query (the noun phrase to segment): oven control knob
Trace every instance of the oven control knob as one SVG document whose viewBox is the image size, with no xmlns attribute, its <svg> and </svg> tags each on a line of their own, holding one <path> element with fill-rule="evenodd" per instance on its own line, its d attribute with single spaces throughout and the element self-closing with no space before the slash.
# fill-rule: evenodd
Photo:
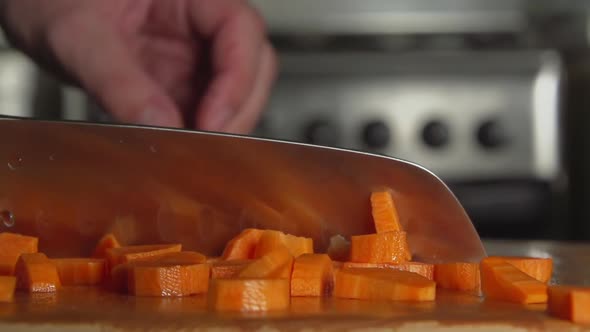
<svg viewBox="0 0 590 332">
<path fill-rule="evenodd" d="M 307 125 L 304 131 L 304 139 L 306 142 L 311 144 L 329 146 L 336 145 L 339 139 L 339 132 L 337 127 L 333 124 L 325 120 L 316 120 Z"/>
<path fill-rule="evenodd" d="M 450 140 L 450 131 L 447 125 L 441 121 L 435 120 L 427 123 L 424 127 L 422 131 L 422 138 L 425 144 L 431 147 L 435 148 L 439 148 L 444 146 L 448 144 Z"/>
<path fill-rule="evenodd" d="M 391 139 L 391 135 L 389 127 L 384 122 L 380 121 L 374 121 L 368 123 L 364 128 L 362 134 L 362 138 L 367 147 L 374 149 L 381 149 L 387 147 L 389 144 Z"/>
<path fill-rule="evenodd" d="M 477 130 L 477 139 L 480 145 L 484 147 L 489 149 L 498 148 L 503 146 L 508 143 L 509 138 L 505 130 L 499 122 L 493 120 L 489 120 L 481 124 Z"/>
</svg>

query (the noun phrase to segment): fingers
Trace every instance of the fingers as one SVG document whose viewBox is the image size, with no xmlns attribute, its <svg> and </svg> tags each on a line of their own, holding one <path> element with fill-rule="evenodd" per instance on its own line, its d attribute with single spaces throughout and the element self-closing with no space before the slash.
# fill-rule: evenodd
<svg viewBox="0 0 590 332">
<path fill-rule="evenodd" d="M 98 22 L 99 18 L 94 15 L 76 15 L 54 25 L 48 33 L 48 41 L 56 56 L 68 72 L 73 74 L 79 82 L 97 102 L 118 120 L 122 122 L 169 127 L 178 127 L 182 126 L 181 116 L 174 103 L 166 93 L 142 68 L 139 62 L 135 58 L 120 34 L 115 31 L 114 24 L 105 24 L 105 22 Z"/>
<path fill-rule="evenodd" d="M 212 79 L 198 108 L 196 120 L 198 128 L 208 130 L 219 131 L 228 126 L 239 113 L 252 94 L 263 65 L 261 58 L 268 44 L 265 37 L 264 25 L 258 14 L 243 1 L 219 0 L 215 1 L 205 0 L 196 0 L 191 2 L 190 13 L 190 19 L 198 33 L 212 40 L 211 51 Z"/>
<path fill-rule="evenodd" d="M 274 51 L 270 45 L 266 45 L 261 56 L 261 62 L 253 90 L 250 95 L 237 114 L 226 126 L 221 128 L 221 131 L 239 134 L 247 134 L 255 128 L 258 119 L 269 97 L 270 91 L 276 77 L 277 67 L 277 59 Z"/>
</svg>

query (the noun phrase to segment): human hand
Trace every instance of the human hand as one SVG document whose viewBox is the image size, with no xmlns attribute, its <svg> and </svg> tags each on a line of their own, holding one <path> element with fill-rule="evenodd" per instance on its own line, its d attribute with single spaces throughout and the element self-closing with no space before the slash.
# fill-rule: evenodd
<svg viewBox="0 0 590 332">
<path fill-rule="evenodd" d="M 263 20 L 245 0 L 54 0 L 49 1 L 29 0 L 0 0 L 0 21 L 12 43 L 45 67 L 83 88 L 107 111 L 120 122 L 173 127 L 191 127 L 205 130 L 246 133 L 253 129 L 269 95 L 276 72 L 276 56 L 266 37 Z"/>
</svg>

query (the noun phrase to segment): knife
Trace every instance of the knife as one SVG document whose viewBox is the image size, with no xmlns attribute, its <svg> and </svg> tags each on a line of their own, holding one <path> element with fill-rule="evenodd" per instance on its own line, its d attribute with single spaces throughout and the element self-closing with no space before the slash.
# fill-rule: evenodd
<svg viewBox="0 0 590 332">
<path fill-rule="evenodd" d="M 39 249 L 54 257 L 88 254 L 100 236 L 112 231 L 124 244 L 181 243 L 186 250 L 196 250 L 212 256 L 220 254 L 226 242 L 246 227 L 269 228 L 313 238 L 316 252 L 327 250 L 331 237 L 374 233 L 369 197 L 372 190 L 389 187 L 397 206 L 401 224 L 407 232 L 409 245 L 415 260 L 432 263 L 451 261 L 478 261 L 486 255 L 479 236 L 464 209 L 443 181 L 425 168 L 407 161 L 364 152 L 278 140 L 210 132 L 131 125 L 5 117 L 0 119 L 0 230 L 39 236 Z"/>
</svg>

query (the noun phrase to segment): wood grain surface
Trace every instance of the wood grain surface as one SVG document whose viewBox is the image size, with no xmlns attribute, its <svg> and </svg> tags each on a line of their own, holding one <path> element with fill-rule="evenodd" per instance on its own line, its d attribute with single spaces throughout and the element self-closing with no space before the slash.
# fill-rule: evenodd
<svg viewBox="0 0 590 332">
<path fill-rule="evenodd" d="M 590 326 L 583 326 L 552 318 L 545 313 L 546 305 L 533 305 L 525 306 L 495 301 L 489 301 L 482 298 L 442 291 L 438 293 L 436 302 L 413 303 L 393 302 L 376 302 L 340 299 L 293 298 L 289 311 L 259 314 L 229 314 L 217 313 L 207 310 L 206 297 L 164 298 L 133 297 L 80 288 L 70 288 L 55 294 L 39 294 L 32 296 L 19 292 L 14 303 L 0 303 L 0 331 L 133 331 L 137 330 L 188 331 L 401 331 L 590 331 Z M 541 256 L 551 256 L 556 262 L 553 282 L 590 286 L 590 244 L 575 244 L 544 242 L 494 241 L 484 241 L 489 254 Z"/>
</svg>

